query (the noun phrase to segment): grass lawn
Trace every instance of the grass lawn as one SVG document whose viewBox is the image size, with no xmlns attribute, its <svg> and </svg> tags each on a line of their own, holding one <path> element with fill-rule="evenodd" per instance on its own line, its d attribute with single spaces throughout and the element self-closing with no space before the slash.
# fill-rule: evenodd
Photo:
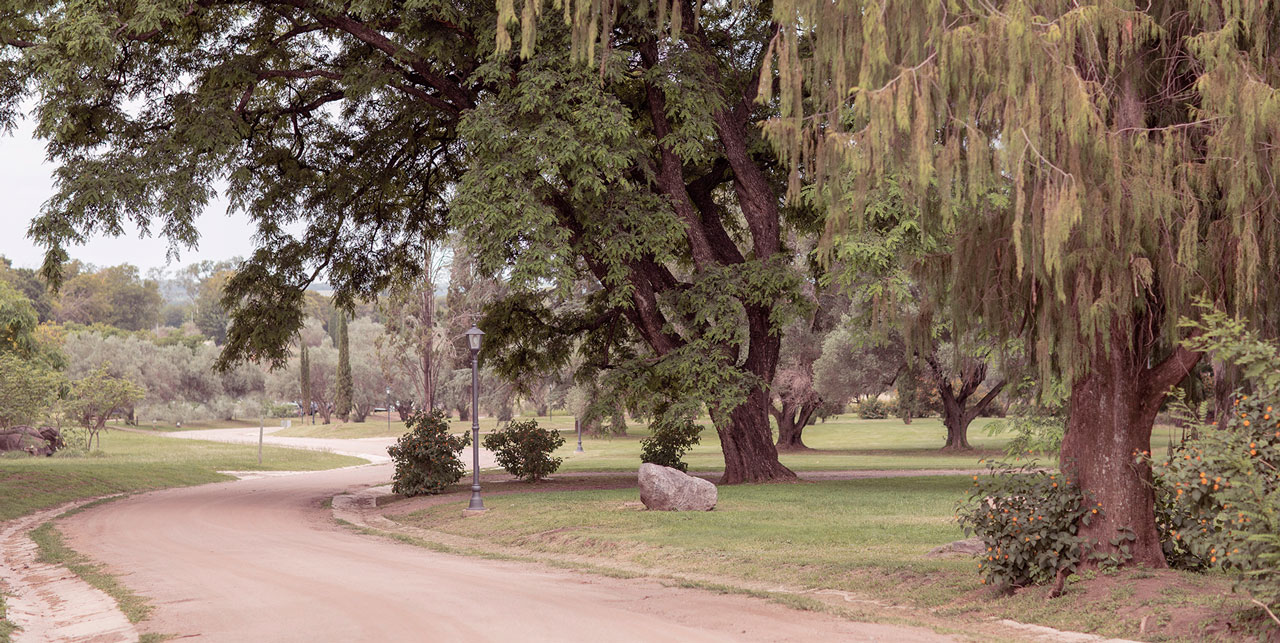
<svg viewBox="0 0 1280 643">
<path fill-rule="evenodd" d="M 987 436 L 983 429 L 991 420 L 984 418 L 973 421 L 970 430 L 970 441 L 975 451 L 960 453 L 939 451 L 946 435 L 940 419 L 935 418 L 917 419 L 907 426 L 898 419 L 863 420 L 851 415 L 843 415 L 804 429 L 804 441 L 813 450 L 780 454 L 781 462 L 795 470 L 962 469 L 982 468 L 981 459 L 999 457 L 1008 438 L 1004 435 Z M 565 445 L 556 453 L 564 459 L 561 472 L 601 471 L 633 471 L 639 466 L 640 440 L 648 434 L 644 426 L 633 426 L 626 436 L 610 438 L 584 438 L 584 453 L 576 453 L 576 434 L 564 433 Z M 701 440 L 684 458 L 692 471 L 721 471 L 724 467 L 721 446 L 714 428 L 705 422 Z M 1057 463 L 1055 459 L 1041 459 L 1049 465 Z"/>
<path fill-rule="evenodd" d="M 286 470 L 319 470 L 365 463 L 362 459 L 314 451 L 307 451 L 268 446 L 263 449 L 263 465 L 257 465 L 257 446 L 173 439 L 143 434 L 108 430 L 102 438 L 102 455 L 79 457 L 45 457 L 0 458 L 0 520 L 6 520 L 73 500 L 102 495 L 198 484 L 229 479 L 217 471 Z"/>
<path fill-rule="evenodd" d="M 537 558 L 559 559 L 608 569 L 643 570 L 758 591 L 784 587 L 795 600 L 829 598 L 838 610 L 858 619 L 914 614 L 939 627 L 976 625 L 1003 618 L 1108 636 L 1162 640 L 1202 634 L 1217 623 L 1251 609 L 1246 600 L 1229 594 L 1230 583 L 1224 576 L 1131 570 L 1095 582 L 1071 584 L 1063 600 L 1047 600 L 1048 587 L 1031 588 L 1006 597 L 982 586 L 970 558 L 930 558 L 925 555 L 938 546 L 964 537 L 953 519 L 956 502 L 963 498 L 971 480 L 963 475 L 719 487 L 719 504 L 713 512 L 644 512 L 634 488 L 530 493 L 490 494 L 484 501 L 490 511 L 480 517 L 463 518 L 459 509 L 465 498 L 420 509 L 387 507 L 387 515 L 405 524 L 472 539 Z M 876 607 L 865 600 L 885 601 L 910 608 L 910 613 Z"/>
<path fill-rule="evenodd" d="M 407 431 L 406 424 L 393 415 L 389 426 L 385 415 L 369 416 L 364 422 L 355 422 L 343 423 L 335 419 L 331 424 L 323 425 L 318 418 L 316 424 L 302 424 L 296 418 L 291 428 L 278 431 L 273 434 L 284 437 L 303 437 L 349 439 L 381 437 L 399 437 Z M 573 427 L 573 416 L 556 414 L 549 421 L 546 417 L 520 416 L 517 420 L 537 419 L 540 427 L 551 428 L 572 433 Z M 480 429 L 483 434 L 498 429 L 505 423 L 489 417 L 482 417 L 480 421 Z M 450 431 L 455 434 L 471 431 L 471 421 L 450 420 Z M 279 427 L 279 419 L 269 420 Z"/>
<path fill-rule="evenodd" d="M 175 424 L 153 421 L 139 420 L 138 424 L 127 428 L 138 430 L 165 432 L 226 428 L 250 428 L 259 426 L 259 419 L 234 419 L 232 420 L 204 420 L 187 422 L 179 426 Z M 266 427 L 279 426 L 280 418 L 265 418 Z M 121 420 L 113 420 L 108 424 L 108 428 L 114 426 L 125 426 Z"/>
</svg>

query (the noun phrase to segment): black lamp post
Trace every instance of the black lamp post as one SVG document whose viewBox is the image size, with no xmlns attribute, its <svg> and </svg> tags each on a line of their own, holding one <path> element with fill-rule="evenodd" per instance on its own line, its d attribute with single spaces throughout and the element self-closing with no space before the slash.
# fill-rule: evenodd
<svg viewBox="0 0 1280 643">
<path fill-rule="evenodd" d="M 391 426 L 391 390 L 388 386 L 386 389 L 386 406 L 387 420 L 388 434 L 390 434 Z"/>
<path fill-rule="evenodd" d="M 473 457 L 473 476 L 472 493 L 467 510 L 471 512 L 480 512 L 485 511 L 480 493 L 479 475 L 478 438 L 479 427 L 478 416 L 478 354 L 480 350 L 482 337 L 484 333 L 474 325 L 465 333 L 472 358 L 472 435 Z"/>
</svg>

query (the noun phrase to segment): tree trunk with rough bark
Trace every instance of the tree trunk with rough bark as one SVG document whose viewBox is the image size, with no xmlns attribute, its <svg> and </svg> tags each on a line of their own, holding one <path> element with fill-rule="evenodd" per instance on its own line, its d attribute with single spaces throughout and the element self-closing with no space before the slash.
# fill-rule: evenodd
<svg viewBox="0 0 1280 643">
<path fill-rule="evenodd" d="M 420 310 L 420 333 L 422 333 L 420 348 L 420 364 L 422 372 L 423 394 L 423 409 L 429 411 L 434 408 L 434 399 L 436 387 L 435 369 L 433 364 L 434 344 L 435 290 L 434 279 L 432 273 L 432 253 L 428 250 L 424 268 Z"/>
<path fill-rule="evenodd" d="M 726 419 L 719 413 L 712 414 L 725 458 L 725 471 L 719 484 L 734 484 L 750 482 L 765 482 L 784 479 L 794 479 L 796 474 L 778 461 L 778 451 L 772 440 L 772 434 L 768 419 L 769 402 L 767 393 L 761 388 L 752 391 L 745 402 L 729 412 Z"/>
<path fill-rule="evenodd" d="M 799 451 L 810 449 L 804 443 L 802 437 L 804 428 L 810 423 L 815 412 L 820 405 L 821 401 L 813 401 L 797 405 L 785 401 L 781 403 L 781 408 L 771 407 L 770 411 L 774 418 L 778 429 L 778 436 L 776 447 L 778 451 Z"/>
<path fill-rule="evenodd" d="M 1119 554 L 1121 545 L 1128 548 L 1128 563 L 1158 568 L 1167 567 L 1154 519 L 1154 497 L 1151 468 L 1138 454 L 1150 452 L 1150 439 L 1155 418 L 1168 390 L 1189 372 L 1201 355 L 1180 347 L 1168 359 L 1149 369 L 1150 343 L 1133 339 L 1123 332 L 1115 329 L 1109 335 L 1110 351 L 1100 344 L 1095 352 L 1087 374 L 1073 382 L 1067 431 L 1060 452 L 1061 467 L 1068 481 L 1084 491 L 1086 507 L 1098 510 L 1087 525 L 1080 523 L 1078 533 L 1085 541 L 1086 557 L 1082 564 L 1088 567 L 1098 564 L 1086 554 Z"/>
<path fill-rule="evenodd" d="M 943 403 L 943 421 L 947 431 L 947 435 L 943 450 L 968 450 L 972 449 L 967 439 L 968 427 L 996 398 L 1006 385 L 1005 379 L 997 382 L 986 394 L 970 407 L 966 406 L 968 401 L 986 379 L 987 369 L 985 362 L 971 361 L 963 369 L 958 388 L 954 385 L 952 376 L 939 364 L 935 351 L 924 357 Z"/>
</svg>

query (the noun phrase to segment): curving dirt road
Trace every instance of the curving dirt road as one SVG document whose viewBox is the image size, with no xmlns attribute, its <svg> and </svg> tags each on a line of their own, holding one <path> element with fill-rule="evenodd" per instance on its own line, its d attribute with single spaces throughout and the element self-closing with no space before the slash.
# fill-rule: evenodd
<svg viewBox="0 0 1280 643">
<path fill-rule="evenodd" d="M 666 587 L 650 581 L 612 579 L 525 564 L 454 556 L 355 533 L 334 523 L 322 502 L 336 494 L 388 481 L 391 467 L 382 465 L 280 477 L 253 479 L 151 493 L 103 505 L 67 519 L 60 527 L 73 547 L 107 564 L 128 587 L 152 599 L 156 609 L 141 630 L 215 641 L 766 641 L 940 641 L 949 639 L 922 629 L 850 622 L 819 614 L 800 612 L 750 598 Z"/>
</svg>

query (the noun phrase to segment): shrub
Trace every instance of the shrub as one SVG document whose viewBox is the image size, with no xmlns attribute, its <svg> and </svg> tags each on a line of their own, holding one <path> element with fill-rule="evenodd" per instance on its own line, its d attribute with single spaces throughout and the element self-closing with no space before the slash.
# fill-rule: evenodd
<svg viewBox="0 0 1280 643">
<path fill-rule="evenodd" d="M 1153 463 L 1156 485 L 1156 514 L 1166 557 L 1171 566 L 1186 569 L 1220 569 L 1234 574 L 1237 589 L 1272 607 L 1280 603 L 1280 475 L 1280 413 L 1280 395 L 1239 396 L 1221 426 L 1201 425 L 1194 433 L 1198 436 L 1183 442 L 1172 454 Z"/>
<path fill-rule="evenodd" d="M 682 461 L 683 456 L 695 445 L 699 443 L 702 427 L 698 425 L 689 417 L 671 418 L 661 413 L 650 425 L 651 436 L 641 440 L 641 460 L 645 463 L 650 463 L 673 468 L 687 472 L 688 464 Z"/>
<path fill-rule="evenodd" d="M 429 412 L 419 412 L 410 416 L 407 423 L 409 431 L 388 448 L 388 453 L 394 462 L 393 492 L 407 496 L 435 494 L 462 478 L 465 468 L 459 454 L 471 441 L 466 433 L 460 436 L 450 435 L 448 421 L 439 409 L 434 409 Z"/>
<path fill-rule="evenodd" d="M 858 416 L 862 419 L 884 419 L 888 417 L 888 406 L 882 401 L 875 397 L 871 397 L 859 403 L 857 410 Z"/>
<path fill-rule="evenodd" d="M 486 436 L 482 443 L 485 448 L 494 452 L 497 462 L 509 473 L 517 478 L 535 482 L 555 472 L 564 459 L 557 457 L 551 457 L 551 453 L 564 444 L 564 439 L 557 431 L 539 428 L 537 421 L 531 419 L 526 421 L 511 421 L 502 429 Z"/>
<path fill-rule="evenodd" d="M 967 498 L 958 506 L 958 518 L 966 534 L 977 535 L 985 545 L 986 552 L 980 555 L 978 568 L 983 583 L 1004 589 L 1048 582 L 1061 573 L 1069 573 L 1081 561 L 1082 539 L 1077 536 L 1077 523 L 1086 524 L 1101 511 L 1097 506 L 1088 507 L 1078 486 L 1068 482 L 1061 473 L 1030 470 L 1031 465 L 1015 468 L 1000 464 L 988 464 L 991 476 L 973 476 L 973 485 Z"/>
</svg>

